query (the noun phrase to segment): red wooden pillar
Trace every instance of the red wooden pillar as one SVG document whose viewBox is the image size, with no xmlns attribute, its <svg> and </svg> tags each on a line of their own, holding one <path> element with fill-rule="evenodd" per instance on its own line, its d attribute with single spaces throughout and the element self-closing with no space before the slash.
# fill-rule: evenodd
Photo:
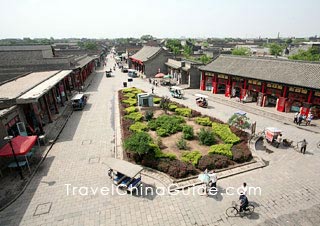
<svg viewBox="0 0 320 226">
<path fill-rule="evenodd" d="M 205 73 L 203 70 L 202 72 L 200 84 L 200 90 L 205 90 L 205 82 L 206 78 Z"/>
<path fill-rule="evenodd" d="M 66 83 L 66 79 L 63 79 L 63 84 L 65 96 L 66 97 L 66 101 L 68 101 L 67 88 Z M 69 90 L 70 92 L 72 91 L 70 90 Z"/>
<path fill-rule="evenodd" d="M 44 96 L 44 100 L 46 108 L 47 114 L 49 119 L 49 123 L 52 123 L 53 122 L 52 117 L 49 106 L 47 98 L 47 97 L 46 93 Z"/>
<path fill-rule="evenodd" d="M 287 93 L 287 86 L 284 86 L 283 93 L 282 97 L 286 97 Z"/>
<path fill-rule="evenodd" d="M 231 95 L 231 76 L 228 77 L 228 82 L 226 86 L 225 95 L 225 97 L 230 97 Z"/>
<path fill-rule="evenodd" d="M 262 82 L 261 92 L 264 93 L 265 93 L 265 82 Z"/>
</svg>

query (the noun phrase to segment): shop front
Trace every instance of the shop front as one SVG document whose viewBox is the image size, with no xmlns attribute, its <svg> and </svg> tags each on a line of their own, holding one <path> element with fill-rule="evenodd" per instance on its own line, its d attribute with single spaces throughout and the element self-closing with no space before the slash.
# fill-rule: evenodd
<svg viewBox="0 0 320 226">
<path fill-rule="evenodd" d="M 266 96 L 264 96 L 263 106 L 276 107 L 277 105 L 277 99 L 281 97 L 282 93 L 283 86 L 279 84 L 273 83 L 267 83 L 266 86 Z"/>
<path fill-rule="evenodd" d="M 289 87 L 288 91 L 288 102 L 289 112 L 300 112 L 300 108 L 302 107 L 306 107 L 304 103 L 307 103 L 308 101 L 308 90 L 303 88 L 295 87 Z"/>
<path fill-rule="evenodd" d="M 312 107 L 311 105 L 310 111 L 313 115 L 315 119 L 320 119 L 320 91 L 315 91 L 314 94 L 312 102 Z"/>
<path fill-rule="evenodd" d="M 246 90 L 244 86 L 245 86 L 245 80 L 242 78 L 236 77 L 232 77 L 232 84 L 231 97 L 238 97 L 241 101 L 245 95 Z"/>
<path fill-rule="evenodd" d="M 247 82 L 248 86 L 246 92 L 246 94 L 247 98 L 251 100 L 251 102 L 257 102 L 258 97 L 259 93 L 262 91 L 262 82 L 258 80 L 254 80 L 250 79 Z"/>
<path fill-rule="evenodd" d="M 224 95 L 229 97 L 229 96 L 231 92 L 230 85 L 228 84 L 229 78 L 229 76 L 227 75 L 219 74 L 217 75 L 216 86 L 216 92 L 214 93 L 220 94 L 224 94 Z"/>
</svg>

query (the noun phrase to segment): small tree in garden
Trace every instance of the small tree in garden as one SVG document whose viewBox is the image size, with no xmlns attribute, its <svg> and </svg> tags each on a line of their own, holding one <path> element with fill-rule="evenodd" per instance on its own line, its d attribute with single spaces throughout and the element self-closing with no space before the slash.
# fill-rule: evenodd
<svg viewBox="0 0 320 226">
<path fill-rule="evenodd" d="M 250 125 L 249 118 L 247 117 L 242 115 L 236 114 L 233 115 L 229 118 L 228 123 L 229 125 L 234 126 L 241 129 L 249 129 L 251 124 Z"/>
<path fill-rule="evenodd" d="M 146 121 L 150 121 L 152 119 L 154 115 L 153 111 L 146 111 L 145 116 Z"/>
<path fill-rule="evenodd" d="M 199 139 L 200 143 L 200 144 L 209 146 L 214 144 L 215 143 L 215 139 L 214 134 L 211 129 L 207 129 L 201 128 L 200 132 L 198 134 Z"/>
<path fill-rule="evenodd" d="M 124 146 L 127 151 L 130 152 L 138 154 L 140 157 L 150 152 L 151 151 L 153 151 L 152 147 L 150 145 L 153 141 L 151 137 L 148 133 L 144 132 L 138 132 L 136 133 L 135 133 L 124 141 Z"/>
<path fill-rule="evenodd" d="M 169 110 L 170 98 L 168 97 L 162 97 L 160 103 L 160 108 L 164 110 L 167 115 L 168 108 Z"/>
<path fill-rule="evenodd" d="M 184 126 L 183 127 L 183 131 L 182 129 L 183 134 L 183 138 L 188 140 L 192 140 L 194 137 L 194 131 L 192 126 L 186 125 Z"/>
<path fill-rule="evenodd" d="M 187 143 L 183 138 L 182 136 L 177 142 L 178 143 L 176 143 L 178 148 L 181 150 L 187 150 L 188 148 Z"/>
</svg>

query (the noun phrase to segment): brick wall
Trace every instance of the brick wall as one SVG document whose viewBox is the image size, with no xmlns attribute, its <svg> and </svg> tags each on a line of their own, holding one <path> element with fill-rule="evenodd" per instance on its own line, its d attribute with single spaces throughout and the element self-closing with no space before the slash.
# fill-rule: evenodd
<svg viewBox="0 0 320 226">
<path fill-rule="evenodd" d="M 158 73 L 158 69 L 160 68 L 160 72 L 166 74 L 167 74 L 167 67 L 165 64 L 166 61 L 167 63 L 168 58 L 172 57 L 167 51 L 163 50 L 161 50 L 161 52 L 157 54 L 157 56 L 146 62 L 145 63 L 145 74 L 147 78 L 150 77 L 152 77 Z"/>
</svg>

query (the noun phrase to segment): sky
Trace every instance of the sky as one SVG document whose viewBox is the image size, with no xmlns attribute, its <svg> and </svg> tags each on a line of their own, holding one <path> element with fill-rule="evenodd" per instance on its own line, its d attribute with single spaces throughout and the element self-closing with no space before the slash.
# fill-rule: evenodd
<svg viewBox="0 0 320 226">
<path fill-rule="evenodd" d="M 182 37 L 193 38 L 207 38 L 212 37 L 223 38 L 227 37 L 240 38 L 254 38 L 263 37 L 276 38 L 279 32 L 281 37 L 308 37 L 316 35 L 320 36 L 320 0 L 199 0 L 81 0 L 0 0 L 1 11 L 0 16 L 0 39 L 11 38 L 51 38 L 120 38 L 133 37 L 138 38 L 144 35 L 149 34 L 158 38 L 178 38 Z"/>
</svg>

